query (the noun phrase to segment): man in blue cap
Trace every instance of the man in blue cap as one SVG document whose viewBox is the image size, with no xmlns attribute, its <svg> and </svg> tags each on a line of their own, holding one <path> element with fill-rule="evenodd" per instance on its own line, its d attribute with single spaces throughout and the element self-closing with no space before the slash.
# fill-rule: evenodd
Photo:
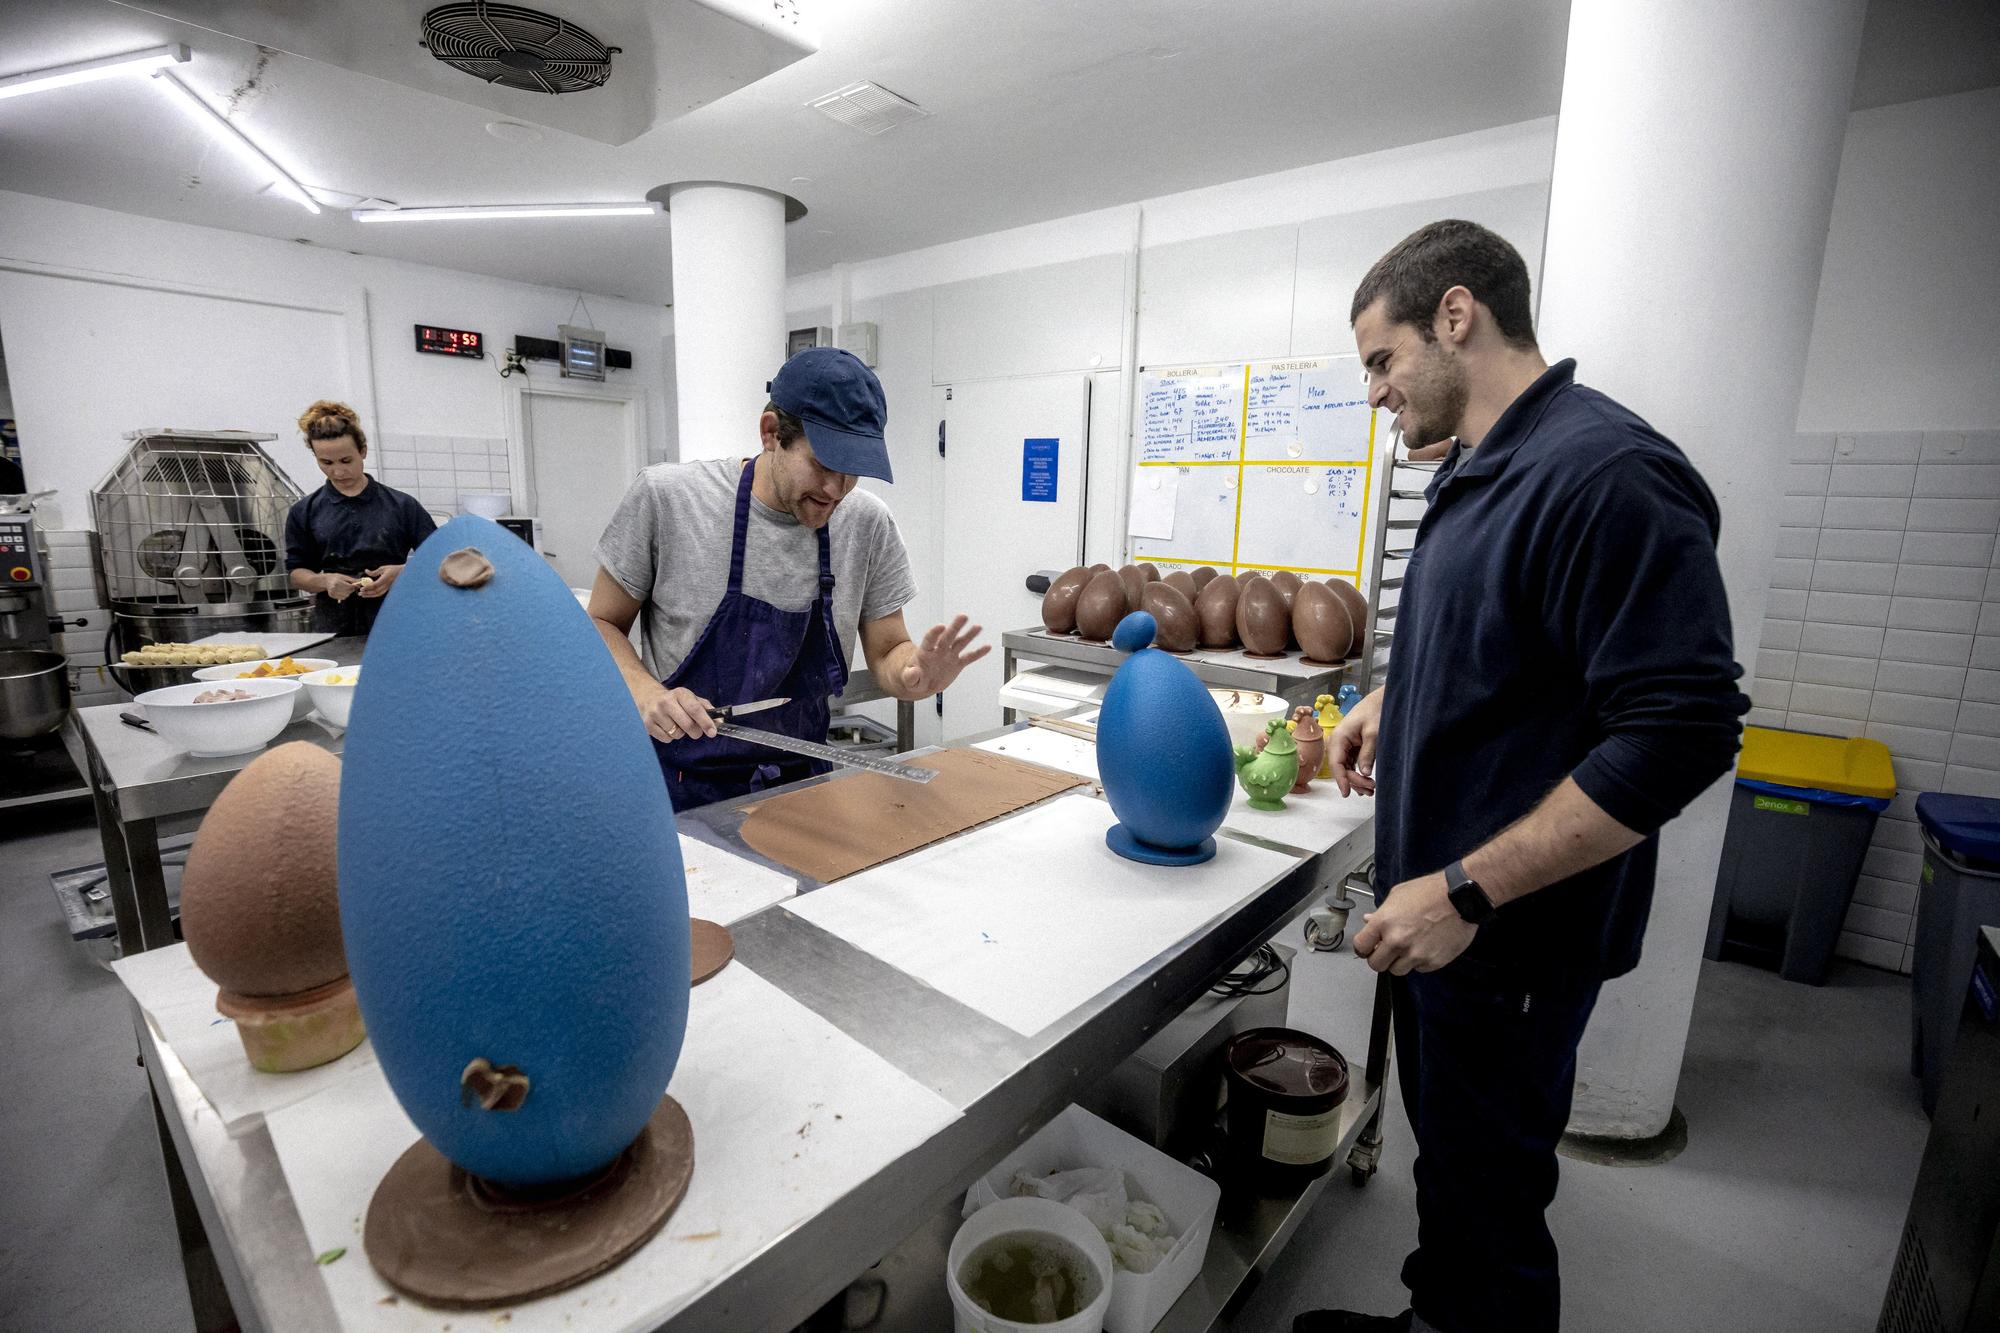
<svg viewBox="0 0 2000 1333">
<path fill-rule="evenodd" d="M 848 652 L 858 636 L 870 671 L 886 693 L 913 700 L 940 692 L 990 649 L 962 614 L 913 641 L 901 613 L 917 591 L 905 549 L 885 503 L 855 486 L 861 476 L 893 481 L 884 435 L 887 405 L 878 378 L 850 352 L 814 347 L 791 357 L 767 386 L 769 400 L 758 421 L 762 449 L 754 458 L 705 460 L 649 467 L 628 491 L 597 547 L 598 570 L 589 605 L 654 741 L 677 811 L 810 777 L 827 769 L 818 761 L 719 736 L 708 709 L 786 696 L 789 704 L 754 715 L 755 726 L 812 741 L 825 741 L 830 698 L 841 693 L 848 677 Z M 644 660 L 628 635 L 643 612 Z"/>
</svg>

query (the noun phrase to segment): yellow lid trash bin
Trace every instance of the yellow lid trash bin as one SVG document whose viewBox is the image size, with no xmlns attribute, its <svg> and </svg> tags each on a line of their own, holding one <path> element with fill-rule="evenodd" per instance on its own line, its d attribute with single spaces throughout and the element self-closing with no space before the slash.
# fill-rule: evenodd
<svg viewBox="0 0 2000 1333">
<path fill-rule="evenodd" d="M 1743 959 L 1775 967 L 1786 979 L 1820 985 L 1824 980 L 1878 816 L 1896 794 L 1894 767 L 1887 746 L 1873 739 L 1831 737 L 1759 727 L 1745 727 L 1705 953 L 1710 959 Z"/>
</svg>

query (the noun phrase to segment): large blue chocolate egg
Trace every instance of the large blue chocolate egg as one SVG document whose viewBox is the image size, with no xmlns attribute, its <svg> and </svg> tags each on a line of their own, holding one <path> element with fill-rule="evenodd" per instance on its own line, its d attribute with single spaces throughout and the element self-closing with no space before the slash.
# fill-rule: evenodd
<svg viewBox="0 0 2000 1333">
<path fill-rule="evenodd" d="M 413 552 L 387 599 L 367 647 L 346 740 L 339 817 L 339 903 L 351 974 L 373 1045 L 393 1091 L 417 1127 L 451 1161 L 477 1175 L 510 1187 L 552 1183 L 598 1171 L 636 1138 L 663 1095 L 683 1045 L 690 983 L 689 913 L 673 813 L 649 739 L 601 637 L 555 571 L 530 547 L 488 519 L 455 518 Z M 441 559 L 471 546 L 493 566 L 482 587 L 452 586 L 439 576 Z M 465 1077 L 478 1060 L 494 1073 Z"/>
<path fill-rule="evenodd" d="M 1113 634 L 1114 645 L 1129 655 L 1109 684 L 1097 724 L 1097 759 L 1106 798 L 1121 822 L 1107 833 L 1108 844 L 1122 856 L 1155 864 L 1195 864 L 1215 855 L 1213 835 L 1227 813 L 1233 792 L 1234 770 L 1227 728 L 1212 696 L 1184 663 L 1151 646 L 1157 627 L 1152 616 L 1142 611 L 1126 615 Z"/>
</svg>

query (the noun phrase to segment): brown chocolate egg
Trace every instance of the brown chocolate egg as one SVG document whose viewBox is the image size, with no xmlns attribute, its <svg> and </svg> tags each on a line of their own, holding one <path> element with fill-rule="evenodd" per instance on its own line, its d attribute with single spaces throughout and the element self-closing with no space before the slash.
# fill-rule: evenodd
<svg viewBox="0 0 2000 1333">
<path fill-rule="evenodd" d="M 1268 579 L 1278 591 L 1286 606 L 1288 613 L 1291 609 L 1297 592 L 1303 581 L 1297 574 L 1288 570 L 1279 570 L 1267 575 Z"/>
<path fill-rule="evenodd" d="M 1276 657 L 1284 653 L 1290 638 L 1290 618 L 1281 595 L 1275 585 L 1268 578 L 1254 577 L 1243 584 L 1236 608 L 1236 630 L 1246 652 L 1259 657 Z"/>
<path fill-rule="evenodd" d="M 1348 614 L 1352 627 L 1352 636 L 1343 656 L 1351 656 L 1360 650 L 1370 615 L 1369 603 L 1353 584 L 1341 578 L 1328 578 L 1325 582 L 1340 600 Z"/>
<path fill-rule="evenodd" d="M 1089 566 L 1089 572 L 1094 576 L 1099 573 L 1108 571 L 1112 568 L 1106 564 L 1099 562 Z"/>
<path fill-rule="evenodd" d="M 258 756 L 227 785 L 205 817 L 189 851 L 182 884 L 181 923 L 192 960 L 220 987 L 217 1009 L 234 1019 L 252 1065 L 274 1073 L 325 1063 L 353 1048 L 364 1035 L 347 968 L 340 923 L 336 863 L 340 761 L 315 745 L 295 741 Z"/>
<path fill-rule="evenodd" d="M 1343 660 L 1352 639 L 1352 627 L 1344 605 L 1332 589 L 1319 582 L 1304 582 L 1298 589 L 1292 606 L 1292 628 L 1294 637 L 1308 659 L 1317 663 L 1331 664 Z"/>
<path fill-rule="evenodd" d="M 1164 581 L 1147 584 L 1142 599 L 1142 609 L 1153 616 L 1157 626 L 1156 643 L 1168 652 L 1188 652 L 1196 646 L 1199 633 L 1199 622 L 1192 604 L 1176 587 Z"/>
<path fill-rule="evenodd" d="M 1230 648 L 1236 644 L 1235 618 L 1240 589 L 1235 577 L 1227 575 L 1218 575 L 1201 588 L 1196 600 L 1196 609 L 1200 624 L 1200 644 L 1208 648 Z"/>
<path fill-rule="evenodd" d="M 1209 566 L 1200 566 L 1191 571 L 1191 577 L 1196 585 L 1198 591 L 1205 588 L 1208 583 L 1219 576 L 1219 571 Z"/>
<path fill-rule="evenodd" d="M 1175 587 L 1192 604 L 1200 591 L 1190 574 L 1182 570 L 1175 570 L 1166 574 L 1161 581 Z"/>
<path fill-rule="evenodd" d="M 1095 576 L 1085 586 L 1076 605 L 1075 629 L 1081 638 L 1099 642 L 1107 640 L 1118 623 L 1127 613 L 1126 586 L 1119 573 L 1108 570 Z"/>
<path fill-rule="evenodd" d="M 1051 583 L 1042 601 L 1042 617 L 1045 628 L 1052 633 L 1070 634 L 1075 628 L 1076 604 L 1091 576 L 1087 568 L 1080 566 L 1069 569 Z"/>
<path fill-rule="evenodd" d="M 1143 590 L 1148 581 L 1137 565 L 1127 564 L 1116 572 L 1123 584 L 1126 594 L 1128 612 L 1138 610 L 1141 604 Z"/>
<path fill-rule="evenodd" d="M 1148 583 L 1160 581 L 1161 575 L 1157 567 L 1149 562 L 1143 562 L 1135 565 Z"/>
</svg>

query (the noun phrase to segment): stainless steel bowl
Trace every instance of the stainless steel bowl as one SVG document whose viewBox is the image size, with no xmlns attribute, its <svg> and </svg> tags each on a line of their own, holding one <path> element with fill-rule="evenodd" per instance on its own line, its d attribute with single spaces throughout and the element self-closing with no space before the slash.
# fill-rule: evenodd
<svg viewBox="0 0 2000 1333">
<path fill-rule="evenodd" d="M 136 695 L 155 688 L 191 682 L 197 667 L 137 667 L 121 662 L 123 652 L 162 642 L 192 642 L 220 633 L 241 633 L 245 642 L 255 642 L 262 634 L 301 633 L 311 629 L 312 597 L 296 594 L 264 603 L 233 604 L 201 610 L 182 604 L 121 601 L 112 606 L 112 628 L 106 635 L 105 666 L 115 683 L 128 694 Z"/>
<path fill-rule="evenodd" d="M 69 708 L 70 693 L 66 660 L 60 653 L 28 649 L 0 649 L 0 737 L 13 740 L 31 740 L 60 728 Z"/>
</svg>

